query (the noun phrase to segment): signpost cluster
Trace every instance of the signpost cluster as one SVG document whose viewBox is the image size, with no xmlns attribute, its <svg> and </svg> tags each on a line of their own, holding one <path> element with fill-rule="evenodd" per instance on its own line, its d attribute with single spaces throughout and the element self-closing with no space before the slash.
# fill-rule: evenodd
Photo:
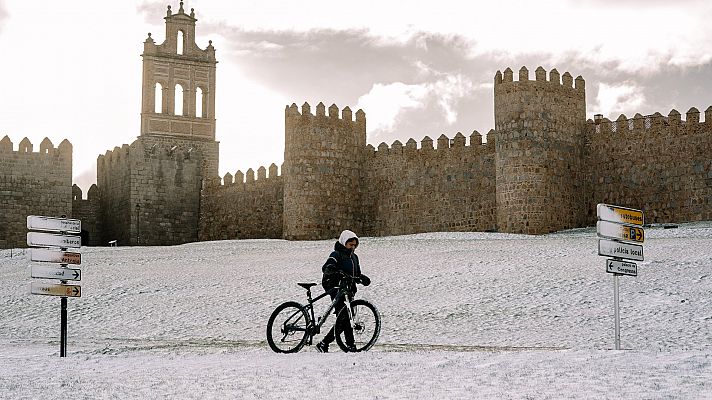
<svg viewBox="0 0 712 400">
<path fill-rule="evenodd" d="M 605 204 L 597 204 L 597 211 L 598 220 L 597 225 L 597 233 L 599 237 L 598 246 L 598 255 L 612 257 L 606 260 L 606 272 L 613 274 L 614 290 L 615 347 L 616 351 L 620 349 L 620 324 L 619 301 L 619 284 L 618 277 L 624 275 L 637 276 L 637 264 L 629 260 L 644 261 L 643 244 L 645 237 L 644 226 L 644 213 L 640 210 Z"/>
<path fill-rule="evenodd" d="M 31 265 L 31 277 L 45 280 L 31 282 L 31 294 L 57 296 L 61 297 L 61 306 L 60 357 L 66 357 L 67 327 L 67 297 L 81 297 L 81 286 L 76 284 L 68 284 L 69 281 L 77 282 L 81 281 L 81 270 L 77 268 L 69 268 L 68 265 L 81 265 L 81 253 L 68 251 L 69 248 L 81 248 L 81 237 L 74 234 L 81 234 L 81 220 L 40 216 L 27 216 L 27 223 L 27 243 L 31 248 L 28 254 L 31 261 L 35 262 L 59 264 L 59 266 L 37 265 Z"/>
</svg>

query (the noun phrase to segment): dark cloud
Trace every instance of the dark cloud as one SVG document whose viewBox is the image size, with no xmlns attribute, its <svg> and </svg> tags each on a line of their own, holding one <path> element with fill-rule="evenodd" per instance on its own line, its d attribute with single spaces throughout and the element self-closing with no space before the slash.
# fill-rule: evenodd
<svg viewBox="0 0 712 400">
<path fill-rule="evenodd" d="M 489 60 L 468 57 L 471 43 L 462 37 L 420 33 L 401 43 L 380 41 L 364 30 L 314 30 L 306 32 L 276 31 L 248 31 L 217 25 L 204 24 L 200 30 L 207 35 L 218 33 L 227 39 L 227 43 L 215 43 L 219 59 L 237 64 L 243 73 L 264 86 L 284 94 L 298 104 L 306 101 L 323 101 L 327 106 L 333 102 L 342 107 L 348 105 L 353 108 L 360 97 L 368 93 L 376 83 L 387 85 L 396 82 L 412 85 L 433 85 L 448 75 L 462 76 L 473 86 L 472 95 L 477 98 L 452 99 L 452 110 L 458 114 L 458 122 L 452 126 L 448 125 L 443 108 L 432 95 L 426 98 L 423 107 L 405 110 L 399 115 L 395 132 L 378 132 L 375 139 L 388 141 L 437 136 L 444 131 L 451 137 L 458 129 L 468 135 L 474 129 L 488 129 L 492 124 L 491 90 L 476 89 L 482 85 L 492 82 L 495 64 Z M 475 127 L 474 120 L 480 121 Z"/>
</svg>

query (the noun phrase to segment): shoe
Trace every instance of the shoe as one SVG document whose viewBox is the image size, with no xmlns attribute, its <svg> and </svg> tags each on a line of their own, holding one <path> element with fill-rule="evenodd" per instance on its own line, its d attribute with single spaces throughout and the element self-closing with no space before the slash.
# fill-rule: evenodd
<svg viewBox="0 0 712 400">
<path fill-rule="evenodd" d="M 319 342 L 316 346 L 317 351 L 321 353 L 328 353 L 329 349 L 329 345 L 323 342 Z"/>
<path fill-rule="evenodd" d="M 346 348 L 346 352 L 356 352 L 360 351 L 354 346 L 356 345 L 347 345 Z"/>
</svg>

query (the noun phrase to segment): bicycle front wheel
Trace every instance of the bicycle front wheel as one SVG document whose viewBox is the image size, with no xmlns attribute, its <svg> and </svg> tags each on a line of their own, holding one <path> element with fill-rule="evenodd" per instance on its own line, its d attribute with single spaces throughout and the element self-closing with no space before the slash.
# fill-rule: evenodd
<svg viewBox="0 0 712 400">
<path fill-rule="evenodd" d="M 305 309 L 298 302 L 285 302 L 277 307 L 270 317 L 267 326 L 267 340 L 270 347 L 274 352 L 281 353 L 294 353 L 299 351 L 305 344 L 307 340 L 307 328 L 309 324 L 309 318 Z"/>
<path fill-rule="evenodd" d="M 357 352 L 369 350 L 375 343 L 380 335 L 381 323 L 380 315 L 375 306 L 366 300 L 359 299 L 351 302 L 351 304 L 354 326 L 352 334 L 354 342 L 353 349 L 349 349 L 349 334 L 350 326 L 337 330 L 336 340 L 338 345 L 344 352 L 355 351 Z M 348 322 L 348 312 L 345 306 L 337 317 L 337 325 L 340 318 L 344 318 Z"/>
</svg>

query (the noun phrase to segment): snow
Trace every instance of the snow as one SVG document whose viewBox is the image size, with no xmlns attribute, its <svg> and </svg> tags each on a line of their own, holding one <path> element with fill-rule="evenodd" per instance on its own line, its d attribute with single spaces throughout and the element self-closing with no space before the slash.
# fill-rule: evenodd
<svg viewBox="0 0 712 400">
<path fill-rule="evenodd" d="M 249 240 L 206 242 L 167 247 L 82 248 L 82 299 L 69 299 L 68 358 L 59 358 L 59 298 L 29 294 L 29 261 L 16 250 L 0 250 L 1 314 L 4 322 L 0 329 L 0 398 L 13 399 L 62 398 L 186 398 L 297 399 L 324 397 L 379 399 L 448 399 L 452 398 L 517 399 L 603 398 L 712 399 L 712 222 L 681 224 L 677 229 L 646 228 L 645 261 L 638 263 L 638 277 L 620 276 L 621 350 L 614 350 L 613 281 L 598 253 L 595 228 L 579 229 L 541 236 L 490 233 L 434 233 L 362 239 L 358 252 L 364 272 L 372 278 L 372 286 L 360 288 L 357 296 L 375 303 L 384 322 L 378 343 L 369 353 L 317 353 L 312 345 L 295 354 L 274 354 L 265 343 L 265 327 L 271 311 L 284 300 L 305 301 L 304 291 L 295 282 L 320 281 L 320 268 L 336 241 Z"/>
</svg>

